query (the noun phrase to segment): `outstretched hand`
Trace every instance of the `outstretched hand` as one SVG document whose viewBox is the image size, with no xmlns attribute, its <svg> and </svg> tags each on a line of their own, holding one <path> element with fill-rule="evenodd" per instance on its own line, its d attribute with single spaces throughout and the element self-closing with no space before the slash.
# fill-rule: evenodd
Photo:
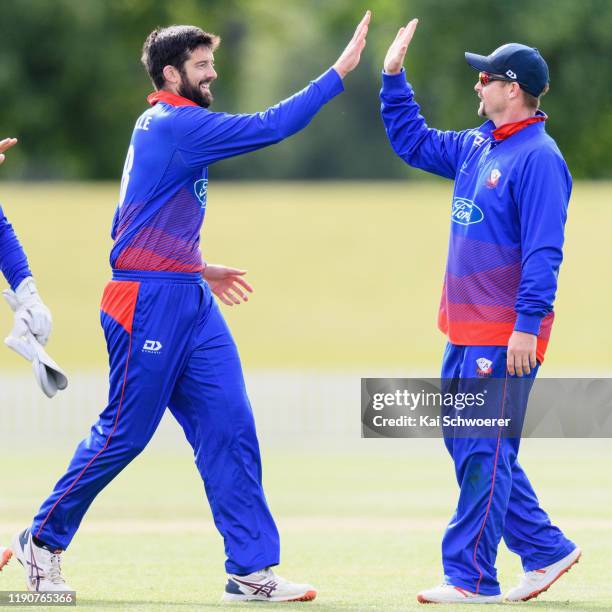
<svg viewBox="0 0 612 612">
<path fill-rule="evenodd" d="M 247 271 L 218 265 L 208 264 L 203 273 L 203 277 L 208 283 L 213 293 L 225 304 L 229 306 L 238 305 L 242 302 L 248 302 L 248 296 L 246 292 L 253 293 L 253 288 L 243 277 Z"/>
<path fill-rule="evenodd" d="M 418 24 L 418 19 L 415 18 L 408 22 L 405 27 L 400 28 L 393 42 L 387 52 L 384 62 L 384 72 L 387 74 L 397 74 L 401 72 L 407 50 Z"/>
<path fill-rule="evenodd" d="M 4 152 L 13 146 L 18 142 L 16 138 L 6 138 L 0 141 L 0 164 L 2 164 L 5 159 Z"/>
<path fill-rule="evenodd" d="M 351 40 L 336 62 L 333 67 L 343 80 L 348 73 L 355 69 L 359 63 L 361 54 L 366 44 L 366 39 L 372 12 L 368 10 L 361 21 L 358 25 Z"/>
</svg>

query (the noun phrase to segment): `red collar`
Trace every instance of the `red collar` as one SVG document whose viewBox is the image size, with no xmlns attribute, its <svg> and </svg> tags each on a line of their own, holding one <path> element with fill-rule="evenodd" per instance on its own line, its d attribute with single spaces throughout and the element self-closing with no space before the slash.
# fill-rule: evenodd
<svg viewBox="0 0 612 612">
<path fill-rule="evenodd" d="M 195 102 L 183 97 L 164 90 L 159 90 L 150 94 L 147 98 L 148 103 L 152 106 L 159 102 L 161 102 L 175 106 L 198 106 Z"/>
<path fill-rule="evenodd" d="M 544 112 L 535 116 L 516 122 L 505 124 L 492 131 L 493 138 L 498 141 L 504 140 L 528 126 L 535 123 L 546 121 L 548 117 Z"/>
</svg>

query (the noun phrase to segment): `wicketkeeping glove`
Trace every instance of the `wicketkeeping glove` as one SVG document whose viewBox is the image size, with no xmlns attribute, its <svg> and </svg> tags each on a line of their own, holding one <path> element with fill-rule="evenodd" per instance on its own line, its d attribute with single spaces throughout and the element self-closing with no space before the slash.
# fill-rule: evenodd
<svg viewBox="0 0 612 612">
<path fill-rule="evenodd" d="M 19 285 L 14 292 L 6 289 L 3 293 L 7 302 L 11 299 L 9 304 L 15 313 L 15 331 L 20 331 L 23 322 L 25 322 L 28 328 L 42 346 L 47 344 L 52 327 L 52 321 L 51 314 L 49 310 L 42 301 L 39 295 L 33 277 L 26 277 Z M 10 334 L 20 338 L 20 334 L 15 333 Z M 16 299 L 16 306 L 13 304 Z"/>
<path fill-rule="evenodd" d="M 9 290 L 4 290 L 3 295 L 14 313 L 15 319 L 14 326 L 10 334 L 4 341 L 7 346 L 32 363 L 33 370 L 36 381 L 45 394 L 51 398 L 60 390 L 66 389 L 68 382 L 67 377 L 61 368 L 51 359 L 42 346 L 30 330 L 30 313 L 21 306 L 14 291 Z"/>
</svg>

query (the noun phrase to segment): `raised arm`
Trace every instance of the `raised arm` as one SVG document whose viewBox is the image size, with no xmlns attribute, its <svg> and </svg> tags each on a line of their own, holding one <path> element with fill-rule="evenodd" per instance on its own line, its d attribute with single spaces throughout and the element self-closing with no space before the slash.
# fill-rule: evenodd
<svg viewBox="0 0 612 612">
<path fill-rule="evenodd" d="M 25 278 L 31 276 L 27 258 L 25 253 L 11 225 L 0 207 L 0 268 L 4 276 L 12 289 L 16 289 Z"/>
<path fill-rule="evenodd" d="M 407 50 L 418 24 L 418 19 L 413 19 L 404 27 L 400 28 L 385 57 L 380 96 L 382 117 L 391 146 L 398 156 L 411 166 L 451 179 L 455 177 L 464 143 L 473 131 L 460 132 L 436 130 L 428 127 L 414 98 L 414 92 L 406 79 L 403 66 Z"/>
<path fill-rule="evenodd" d="M 343 91 L 342 81 L 358 64 L 365 44 L 371 15 L 369 10 L 358 25 L 349 43 L 333 66 L 301 91 L 260 113 L 235 115 L 211 112 L 196 106 L 182 113 L 177 119 L 174 126 L 176 142 L 186 164 L 194 167 L 211 164 L 219 160 L 253 151 L 274 144 L 305 128 L 324 104 Z"/>
<path fill-rule="evenodd" d="M 26 255 L 11 225 L 5 216 L 0 205 L 0 269 L 11 288 L 4 291 L 4 295 L 15 314 L 15 321 L 12 336 L 20 336 L 26 329 L 30 330 L 41 344 L 46 344 L 50 333 L 52 324 L 50 312 L 39 297 L 29 266 Z M 16 144 L 18 139 L 12 138 L 6 138 L 0 141 L 0 164 L 5 160 L 4 152 Z"/>
</svg>

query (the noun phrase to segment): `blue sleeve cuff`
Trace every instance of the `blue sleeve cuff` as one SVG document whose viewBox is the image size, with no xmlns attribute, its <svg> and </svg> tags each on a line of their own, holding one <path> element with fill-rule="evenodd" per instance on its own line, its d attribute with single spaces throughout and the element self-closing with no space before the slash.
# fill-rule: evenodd
<svg viewBox="0 0 612 612">
<path fill-rule="evenodd" d="M 384 93 L 401 92 L 408 92 L 412 91 L 410 86 L 406 79 L 405 71 L 403 67 L 399 74 L 388 74 L 383 71 L 382 74 L 382 90 Z"/>
<path fill-rule="evenodd" d="M 12 226 L 8 221 L 0 206 L 0 270 L 13 290 L 19 285 L 25 277 L 32 276 L 25 253 L 14 231 Z"/>
<path fill-rule="evenodd" d="M 32 277 L 32 274 L 26 262 L 26 265 L 21 268 L 8 282 L 12 290 L 15 291 L 17 288 L 25 278 Z"/>
<path fill-rule="evenodd" d="M 343 80 L 333 67 L 330 68 L 313 82 L 319 86 L 326 96 L 327 100 L 331 99 L 344 91 L 344 87 Z"/>
<path fill-rule="evenodd" d="M 515 323 L 514 330 L 535 335 L 537 336 L 539 334 L 541 322 L 543 317 L 538 315 L 529 315 L 521 313 L 517 313 L 517 318 Z"/>
</svg>

